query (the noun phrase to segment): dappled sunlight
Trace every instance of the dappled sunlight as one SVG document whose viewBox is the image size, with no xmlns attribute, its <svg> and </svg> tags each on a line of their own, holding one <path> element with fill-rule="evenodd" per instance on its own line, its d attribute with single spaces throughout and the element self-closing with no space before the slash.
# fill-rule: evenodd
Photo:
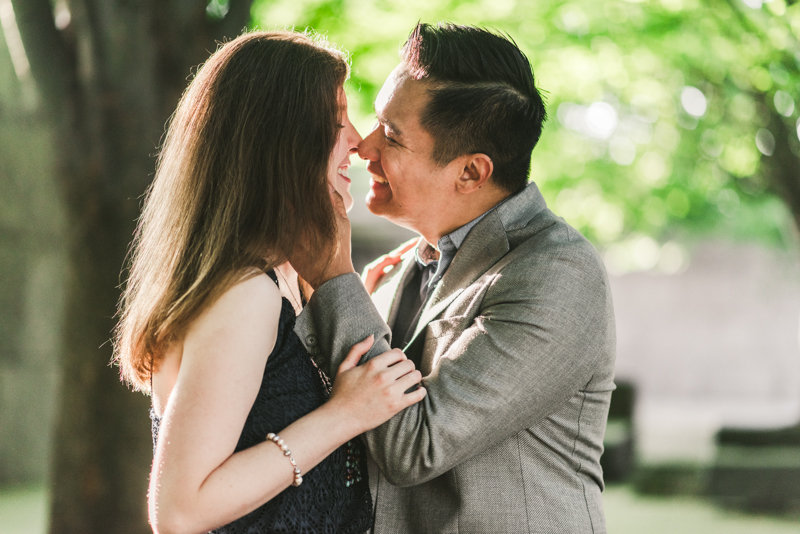
<svg viewBox="0 0 800 534">
<path fill-rule="evenodd" d="M 20 34 L 11 0 L 0 0 L 0 25 L 16 76 L 21 86 L 21 103 L 24 109 L 29 110 L 35 109 L 39 103 L 38 91 L 31 75 L 30 64 Z"/>
<path fill-rule="evenodd" d="M 476 0 L 436 4 L 415 0 L 393 6 L 377 0 L 331 4 L 318 0 L 255 2 L 254 17 L 262 27 L 287 25 L 318 28 L 352 53 L 353 73 L 348 89 L 355 102 L 354 121 L 362 132 L 373 126 L 372 101 L 387 74 L 398 61 L 397 49 L 416 21 L 448 20 L 497 28 L 513 37 L 532 62 L 538 85 L 545 91 L 550 119 L 533 155 L 531 176 L 556 211 L 603 249 L 630 235 L 645 234 L 660 243 L 697 230 L 731 237 L 747 235 L 782 244 L 786 232 L 773 224 L 787 216 L 764 210 L 785 210 L 780 203 L 764 202 L 773 193 L 766 178 L 779 150 L 800 154 L 800 125 L 796 103 L 800 81 L 800 4 L 787 5 L 784 0 L 746 5 L 739 0 L 711 5 L 695 0 L 675 0 L 542 2 L 521 0 L 490 4 Z M 598 202 L 567 202 L 568 192 L 589 179 L 599 185 Z M 788 130 L 795 133 L 785 146 L 772 118 L 789 121 Z M 737 221 L 748 219 L 747 227 Z"/>
</svg>

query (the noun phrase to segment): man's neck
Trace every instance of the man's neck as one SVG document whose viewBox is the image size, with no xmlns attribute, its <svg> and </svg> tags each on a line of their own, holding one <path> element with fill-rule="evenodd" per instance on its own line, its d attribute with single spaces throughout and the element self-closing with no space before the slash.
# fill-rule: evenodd
<svg viewBox="0 0 800 534">
<path fill-rule="evenodd" d="M 435 250 L 438 245 L 439 240 L 486 213 L 511 196 L 507 191 L 494 188 L 494 191 L 486 191 L 486 194 L 478 198 L 473 198 L 471 202 L 462 202 L 453 209 L 449 209 L 444 213 L 452 215 L 445 219 L 437 222 L 433 228 L 426 228 L 418 232 Z"/>
</svg>

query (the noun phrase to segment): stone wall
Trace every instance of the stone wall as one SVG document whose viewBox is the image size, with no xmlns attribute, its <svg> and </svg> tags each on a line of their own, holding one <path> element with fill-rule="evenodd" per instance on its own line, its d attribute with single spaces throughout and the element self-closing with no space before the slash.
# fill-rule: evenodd
<svg viewBox="0 0 800 534">
<path fill-rule="evenodd" d="M 618 342 L 617 377 L 633 382 L 637 389 L 636 424 L 638 430 L 640 459 L 647 462 L 709 462 L 714 454 L 713 436 L 722 426 L 745 428 L 773 428 L 796 424 L 800 419 L 800 256 L 797 251 L 770 249 L 754 244 L 706 242 L 691 250 L 688 269 L 678 275 L 636 273 L 611 278 L 617 320 Z"/>
</svg>

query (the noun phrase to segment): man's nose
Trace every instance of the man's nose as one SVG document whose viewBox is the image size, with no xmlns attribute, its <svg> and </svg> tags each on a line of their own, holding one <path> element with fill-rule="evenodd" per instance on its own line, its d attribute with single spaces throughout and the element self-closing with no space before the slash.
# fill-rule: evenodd
<svg viewBox="0 0 800 534">
<path fill-rule="evenodd" d="M 378 141 L 380 134 L 381 136 L 380 128 L 375 128 L 372 132 L 363 139 L 358 145 L 358 154 L 361 159 L 372 161 L 378 161 L 380 157 L 380 154 L 378 146 Z"/>
</svg>

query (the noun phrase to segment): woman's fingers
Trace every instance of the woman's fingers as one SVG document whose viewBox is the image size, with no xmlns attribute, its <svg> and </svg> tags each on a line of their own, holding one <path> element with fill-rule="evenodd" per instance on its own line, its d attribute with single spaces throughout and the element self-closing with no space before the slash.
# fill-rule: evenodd
<svg viewBox="0 0 800 534">
<path fill-rule="evenodd" d="M 366 338 L 352 347 L 345 358 L 340 365 L 337 372 L 337 376 L 343 372 L 357 366 L 361 358 L 371 347 L 374 341 L 374 335 L 371 335 Z"/>
<path fill-rule="evenodd" d="M 407 373 L 396 379 L 396 387 L 401 391 L 406 391 L 420 383 L 422 379 L 422 375 L 418 370 L 414 369 Z"/>
<path fill-rule="evenodd" d="M 362 431 L 374 428 L 387 420 L 403 409 L 421 400 L 426 394 L 425 389 L 419 386 L 423 376 L 400 349 L 394 349 L 381 354 L 362 365 L 357 365 L 360 358 L 372 345 L 373 340 L 371 336 L 352 348 L 339 368 L 331 396 L 331 401 L 343 406 L 344 413 L 351 414 L 363 427 Z"/>
<path fill-rule="evenodd" d="M 409 393 L 405 393 L 402 398 L 403 402 L 404 408 L 412 405 L 419 402 L 426 397 L 427 391 L 425 387 L 421 386 Z"/>
<path fill-rule="evenodd" d="M 399 349 L 392 349 L 373 358 L 368 362 L 371 370 L 378 371 L 396 364 L 407 359 L 406 355 Z"/>
<path fill-rule="evenodd" d="M 407 359 L 406 359 L 388 367 L 383 373 L 386 377 L 387 380 L 397 380 L 415 370 L 415 366 L 413 362 Z"/>
</svg>

